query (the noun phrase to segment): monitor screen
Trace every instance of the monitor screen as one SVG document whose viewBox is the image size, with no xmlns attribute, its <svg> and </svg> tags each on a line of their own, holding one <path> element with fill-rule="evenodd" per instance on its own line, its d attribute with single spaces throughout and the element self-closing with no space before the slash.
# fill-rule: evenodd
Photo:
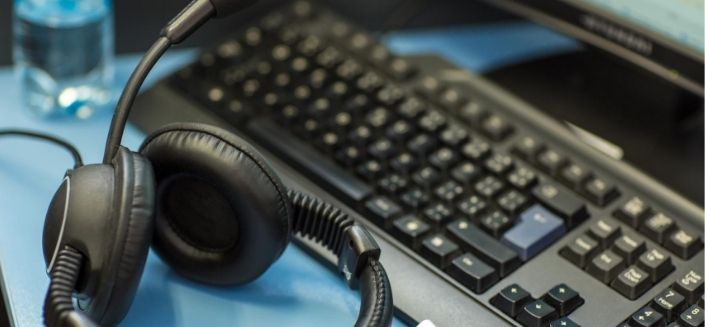
<svg viewBox="0 0 705 327">
<path fill-rule="evenodd" d="M 668 80 L 681 87 L 701 96 L 703 95 L 703 61 L 705 25 L 704 14 L 705 5 L 703 0 L 493 0 L 489 2 L 557 29 L 623 58 Z"/>
<path fill-rule="evenodd" d="M 699 53 L 703 53 L 704 47 L 703 27 L 705 2 L 701 0 L 610 0 L 571 0 L 577 4 L 605 11 L 608 14 L 645 29 Z"/>
</svg>

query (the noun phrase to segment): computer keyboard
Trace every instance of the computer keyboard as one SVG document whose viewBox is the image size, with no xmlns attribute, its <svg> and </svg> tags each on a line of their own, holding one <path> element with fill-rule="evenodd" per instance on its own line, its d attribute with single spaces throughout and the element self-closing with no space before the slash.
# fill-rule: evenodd
<svg viewBox="0 0 705 327">
<path fill-rule="evenodd" d="M 625 325 L 632 326 L 703 326 L 703 212 L 633 170 L 579 143 L 555 123 L 477 76 L 450 81 L 441 73 L 458 69 L 449 64 L 422 58 L 397 57 L 371 35 L 312 2 L 299 1 L 269 14 L 237 32 L 162 83 L 146 96 L 170 101 L 166 109 L 138 108 L 133 120 L 149 130 L 169 120 L 205 118 L 235 130 L 273 156 L 277 166 L 292 170 L 358 214 L 361 222 L 371 225 L 383 244 L 383 260 L 390 271 L 396 305 L 402 318 L 412 323 L 428 318 L 441 326 L 485 325 L 489 322 L 529 326 Z"/>
</svg>

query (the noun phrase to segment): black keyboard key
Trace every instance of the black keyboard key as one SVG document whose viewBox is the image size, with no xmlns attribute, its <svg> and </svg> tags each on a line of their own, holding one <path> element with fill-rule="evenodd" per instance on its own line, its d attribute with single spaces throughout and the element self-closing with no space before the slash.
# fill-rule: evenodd
<svg viewBox="0 0 705 327">
<path fill-rule="evenodd" d="M 642 200 L 637 197 L 633 197 L 626 202 L 615 212 L 615 216 L 623 222 L 633 228 L 638 228 L 643 222 L 647 215 L 650 210 L 649 206 Z"/>
<path fill-rule="evenodd" d="M 406 189 L 409 184 L 409 182 L 407 178 L 397 174 L 392 174 L 387 176 L 379 181 L 378 185 L 380 189 L 389 194 L 398 194 L 402 191 Z"/>
<path fill-rule="evenodd" d="M 383 172 L 383 168 L 380 162 L 376 160 L 370 160 L 360 165 L 357 169 L 357 173 L 365 179 L 371 181 L 373 181 L 382 176 Z"/>
<path fill-rule="evenodd" d="M 499 175 L 503 175 L 507 172 L 513 167 L 514 163 L 511 157 L 507 155 L 496 153 L 485 160 L 485 168 L 489 171 L 495 174 Z"/>
<path fill-rule="evenodd" d="M 405 80 L 413 76 L 416 71 L 412 65 L 405 59 L 396 57 L 392 59 L 389 63 L 388 68 L 389 73 L 395 78 L 399 80 Z"/>
<path fill-rule="evenodd" d="M 648 306 L 641 309 L 632 315 L 630 321 L 630 326 L 639 327 L 657 327 L 664 326 L 666 322 L 665 321 L 663 316 L 658 311 Z"/>
<path fill-rule="evenodd" d="M 613 288 L 626 297 L 631 300 L 635 300 L 639 297 L 651 287 L 650 275 L 646 272 L 636 266 L 630 266 L 619 274 L 615 280 L 611 284 L 612 288 Z"/>
<path fill-rule="evenodd" d="M 551 322 L 549 326 L 550 327 L 580 327 L 580 325 L 579 325 L 569 318 L 567 317 L 563 317 L 558 319 Z"/>
<path fill-rule="evenodd" d="M 381 138 L 371 144 L 368 150 L 371 156 L 382 161 L 386 160 L 395 154 L 396 148 L 393 143 L 389 139 Z"/>
<path fill-rule="evenodd" d="M 535 139 L 528 136 L 526 136 L 519 139 L 512 149 L 512 152 L 524 159 L 531 162 L 536 158 L 538 153 L 545 147 Z"/>
<path fill-rule="evenodd" d="M 606 284 L 611 282 L 625 267 L 625 263 L 623 259 L 610 250 L 606 250 L 595 257 L 587 267 L 586 271 L 591 275 Z"/>
<path fill-rule="evenodd" d="M 336 72 L 337 76 L 343 80 L 349 82 L 351 82 L 360 76 L 364 72 L 364 68 L 359 62 L 354 59 L 349 58 L 344 61 L 337 67 Z"/>
<path fill-rule="evenodd" d="M 381 227 L 388 228 L 391 224 L 393 219 L 402 213 L 402 208 L 386 196 L 379 196 L 371 199 L 366 202 L 365 206 L 370 215 L 371 220 Z"/>
<path fill-rule="evenodd" d="M 513 219 L 512 219 L 501 211 L 492 211 L 480 219 L 480 226 L 491 235 L 496 238 L 500 237 L 503 233 L 513 225 Z"/>
<path fill-rule="evenodd" d="M 480 170 L 473 164 L 469 162 L 465 161 L 456 166 L 451 172 L 451 177 L 456 181 L 464 185 L 468 185 L 480 175 Z"/>
<path fill-rule="evenodd" d="M 608 204 L 616 198 L 619 194 L 619 192 L 615 186 L 601 178 L 595 177 L 590 180 L 585 184 L 584 189 L 589 199 L 594 203 L 600 206 L 604 206 Z"/>
<path fill-rule="evenodd" d="M 436 77 L 426 76 L 421 80 L 417 89 L 419 92 L 429 99 L 435 99 L 436 97 L 445 87 Z"/>
<path fill-rule="evenodd" d="M 536 300 L 525 305 L 516 318 L 523 326 L 534 327 L 539 327 L 548 326 L 550 322 L 559 317 L 558 313 L 555 308 L 551 306 L 542 300 Z"/>
<path fill-rule="evenodd" d="M 696 305 L 692 305 L 692 306 L 685 310 L 680 316 L 678 322 L 682 325 L 686 327 L 690 327 L 703 326 L 705 319 L 704 313 L 702 308 Z"/>
<path fill-rule="evenodd" d="M 672 218 L 662 213 L 657 213 L 645 220 L 644 224 L 640 227 L 639 231 L 649 238 L 656 242 L 661 244 L 665 241 L 667 236 L 670 232 L 676 228 L 676 224 Z"/>
<path fill-rule="evenodd" d="M 426 238 L 422 243 L 421 251 L 421 255 L 434 265 L 443 269 L 449 264 L 451 257 L 459 251 L 458 245 L 444 236 L 440 234 Z"/>
<path fill-rule="evenodd" d="M 358 52 L 362 52 L 368 48 L 372 45 L 373 41 L 369 36 L 361 32 L 355 32 L 350 38 L 348 43 L 347 43 L 351 50 Z"/>
<path fill-rule="evenodd" d="M 418 248 L 422 237 L 430 231 L 430 226 L 415 215 L 406 215 L 394 221 L 392 234 L 400 241 L 413 249 Z"/>
<path fill-rule="evenodd" d="M 391 124 L 387 129 L 387 136 L 391 139 L 397 141 L 402 142 L 406 140 L 411 137 L 414 131 L 414 127 L 409 123 L 403 120 L 399 120 Z"/>
<path fill-rule="evenodd" d="M 432 165 L 442 171 L 446 171 L 447 170 L 458 161 L 458 157 L 454 151 L 446 147 L 442 147 L 430 155 L 429 161 Z"/>
<path fill-rule="evenodd" d="M 701 273 L 692 270 L 683 276 L 677 279 L 673 286 L 676 291 L 684 296 L 689 304 L 697 303 L 696 302 L 699 298 L 703 296 L 703 278 Z"/>
<path fill-rule="evenodd" d="M 494 268 L 488 265 L 480 259 L 469 253 L 466 253 L 454 259 L 448 269 L 448 274 L 475 293 L 481 293 L 494 284 L 499 280 L 499 278 Z"/>
<path fill-rule="evenodd" d="M 350 89 L 346 83 L 342 81 L 336 81 L 328 87 L 325 93 L 326 97 L 332 100 L 338 100 L 346 98 L 350 93 Z"/>
<path fill-rule="evenodd" d="M 357 127 L 350 132 L 349 137 L 351 141 L 360 146 L 366 146 L 372 139 L 373 133 L 370 127 L 363 125 Z"/>
<path fill-rule="evenodd" d="M 628 265 L 635 264 L 639 256 L 646 251 L 646 245 L 643 239 L 637 236 L 631 235 L 623 235 L 614 242 L 611 248 L 614 252 L 623 257 L 626 261 Z"/>
<path fill-rule="evenodd" d="M 511 190 L 504 193 L 498 197 L 497 202 L 498 205 L 503 211 L 512 216 L 514 216 L 520 212 L 524 208 L 529 204 L 528 198 L 515 190 Z"/>
<path fill-rule="evenodd" d="M 448 202 L 452 202 L 458 198 L 464 192 L 464 188 L 456 182 L 452 180 L 444 182 L 437 187 L 434 192 L 439 199 Z"/>
<path fill-rule="evenodd" d="M 418 124 L 419 128 L 424 131 L 430 133 L 434 134 L 440 131 L 447 123 L 447 119 L 444 114 L 436 110 L 429 110 L 419 119 Z"/>
<path fill-rule="evenodd" d="M 371 101 L 367 95 L 363 94 L 358 94 L 353 96 L 344 103 L 344 109 L 352 114 L 358 114 L 368 109 L 370 105 Z"/>
<path fill-rule="evenodd" d="M 489 137 L 493 140 L 498 142 L 503 140 L 507 137 L 512 133 L 514 129 L 507 121 L 500 117 L 496 115 L 491 115 L 482 122 L 481 126 L 481 130 L 485 135 Z"/>
<path fill-rule="evenodd" d="M 369 94 L 375 93 L 377 91 L 382 87 L 383 87 L 385 82 L 382 76 L 377 73 L 373 71 L 368 71 L 358 78 L 355 84 L 358 89 Z"/>
<path fill-rule="evenodd" d="M 536 198 L 550 209 L 566 220 L 566 224 L 568 229 L 576 226 L 589 217 L 587 209 L 584 202 L 579 198 L 567 192 L 561 190 L 557 187 L 549 183 L 544 183 L 534 188 L 532 193 Z"/>
<path fill-rule="evenodd" d="M 407 119 L 415 119 L 427 110 L 427 105 L 420 99 L 416 97 L 412 96 L 405 99 L 397 108 L 397 113 L 401 116 Z"/>
<path fill-rule="evenodd" d="M 517 268 L 521 263 L 518 256 L 515 252 L 464 219 L 460 219 L 448 225 L 447 228 L 450 234 L 460 242 L 464 246 L 468 247 L 470 251 L 492 266 L 499 271 L 500 276 L 504 277 Z"/>
<path fill-rule="evenodd" d="M 443 108 L 447 108 L 453 111 L 460 107 L 466 101 L 461 95 L 460 91 L 454 88 L 446 88 L 438 95 L 437 100 L 438 102 Z"/>
<path fill-rule="evenodd" d="M 567 316 L 585 302 L 583 298 L 574 290 L 565 284 L 562 283 L 550 289 L 542 298 L 546 303 L 554 307 L 558 312 L 560 316 Z"/>
<path fill-rule="evenodd" d="M 387 125 L 390 121 L 392 117 L 390 111 L 382 107 L 377 107 L 369 113 L 365 118 L 365 122 L 370 125 L 374 129 L 378 129 L 382 128 Z"/>
<path fill-rule="evenodd" d="M 275 153 L 279 154 L 294 166 L 307 172 L 315 181 L 326 185 L 329 191 L 350 201 L 356 203 L 362 200 L 372 193 L 372 188 L 323 156 L 307 144 L 299 140 L 269 120 L 254 119 L 248 125 L 248 129 L 255 139 L 260 141 Z"/>
<path fill-rule="evenodd" d="M 413 174 L 412 178 L 417 185 L 424 187 L 429 188 L 436 184 L 436 183 L 440 181 L 441 177 L 440 173 L 436 169 L 427 166 L 422 168 Z"/>
<path fill-rule="evenodd" d="M 686 303 L 684 296 L 678 293 L 671 288 L 667 288 L 653 299 L 651 306 L 665 316 L 666 321 L 671 321 L 676 320 L 685 307 Z"/>
<path fill-rule="evenodd" d="M 574 189 L 578 189 L 593 175 L 586 168 L 576 163 L 570 163 L 561 170 L 559 178 L 563 182 L 570 187 Z"/>
<path fill-rule="evenodd" d="M 478 196 L 472 195 L 460 201 L 457 206 L 458 210 L 462 213 L 471 218 L 477 218 L 481 215 L 487 210 L 488 206 L 486 202 Z"/>
<path fill-rule="evenodd" d="M 537 159 L 537 163 L 539 167 L 547 173 L 551 175 L 557 175 L 561 168 L 565 165 L 566 161 L 565 157 L 561 154 L 552 149 L 548 149 L 538 154 Z"/>
<path fill-rule="evenodd" d="M 503 289 L 489 301 L 491 304 L 507 315 L 513 318 L 517 316 L 524 306 L 533 300 L 529 292 L 528 292 L 516 284 L 511 284 Z"/>
<path fill-rule="evenodd" d="M 462 154 L 467 158 L 477 162 L 483 159 L 488 156 L 491 152 L 491 148 L 489 144 L 483 141 L 475 139 L 470 142 L 464 145 L 461 150 Z"/>
<path fill-rule="evenodd" d="M 377 92 L 377 100 L 388 107 L 392 107 L 397 104 L 404 100 L 405 94 L 404 90 L 395 85 L 391 84 L 388 84 Z"/>
<path fill-rule="evenodd" d="M 447 128 L 442 131 L 439 137 L 442 142 L 447 145 L 453 147 L 457 147 L 467 141 L 469 137 L 467 130 L 463 127 L 457 124 L 450 124 Z"/>
<path fill-rule="evenodd" d="M 478 194 L 487 198 L 492 198 L 499 194 L 504 188 L 504 183 L 496 177 L 490 175 L 481 179 L 474 185 L 474 189 Z"/>
<path fill-rule="evenodd" d="M 683 259 L 689 259 L 701 249 L 703 248 L 703 244 L 699 235 L 680 229 L 671 234 L 666 240 L 664 247 Z"/>
<path fill-rule="evenodd" d="M 321 135 L 319 147 L 325 152 L 334 152 L 338 150 L 341 144 L 341 140 L 337 133 L 333 132 L 326 132 Z"/>
<path fill-rule="evenodd" d="M 535 172 L 529 168 L 522 166 L 517 166 L 513 171 L 509 173 L 507 177 L 507 181 L 513 186 L 521 190 L 526 190 L 534 186 L 538 182 L 538 178 Z"/>
<path fill-rule="evenodd" d="M 419 209 L 427 204 L 430 200 L 430 195 L 425 191 L 418 187 L 415 187 L 405 192 L 401 195 L 401 199 L 403 203 L 410 207 L 414 209 Z"/>
<path fill-rule="evenodd" d="M 418 164 L 417 159 L 413 157 L 410 153 L 404 152 L 393 158 L 390 164 L 392 169 L 401 173 L 407 174 L 408 173 L 416 168 Z"/>
<path fill-rule="evenodd" d="M 421 155 L 425 155 L 433 149 L 434 149 L 436 143 L 435 140 L 426 134 L 419 134 L 410 140 L 407 145 L 410 151 L 416 154 Z"/>
<path fill-rule="evenodd" d="M 357 147 L 353 146 L 350 146 L 340 149 L 336 155 L 336 159 L 344 165 L 347 166 L 354 166 L 360 163 L 363 159 L 363 152 L 358 149 Z"/>
<path fill-rule="evenodd" d="M 599 250 L 599 243 L 587 235 L 581 235 L 576 238 L 565 246 L 560 252 L 562 256 L 579 267 L 581 268 L 585 267 Z"/>
<path fill-rule="evenodd" d="M 606 249 L 612 246 L 614 242 L 621 234 L 621 228 L 617 224 L 606 219 L 599 219 L 597 222 L 590 226 L 588 232 L 594 239 L 598 241 L 602 249 Z"/>
<path fill-rule="evenodd" d="M 433 203 L 423 210 L 424 217 L 426 217 L 430 221 L 437 225 L 442 224 L 446 222 L 452 218 L 453 213 L 453 209 L 447 205 L 443 203 Z"/>
<path fill-rule="evenodd" d="M 458 109 L 457 113 L 460 118 L 467 123 L 474 127 L 479 126 L 483 119 L 487 116 L 487 113 L 477 102 L 471 101 L 465 103 L 462 107 Z"/>
<path fill-rule="evenodd" d="M 311 102 L 308 106 L 307 113 L 318 121 L 329 116 L 332 112 L 330 100 L 326 98 L 317 98 Z M 311 91 L 308 87 L 304 86 L 298 86 L 294 91 L 295 96 L 302 101 L 306 101 L 310 96 Z"/>
<path fill-rule="evenodd" d="M 636 264 L 650 274 L 652 283 L 657 283 L 663 278 L 675 269 L 673 264 L 669 255 L 657 249 L 651 249 L 640 256 Z"/>
</svg>

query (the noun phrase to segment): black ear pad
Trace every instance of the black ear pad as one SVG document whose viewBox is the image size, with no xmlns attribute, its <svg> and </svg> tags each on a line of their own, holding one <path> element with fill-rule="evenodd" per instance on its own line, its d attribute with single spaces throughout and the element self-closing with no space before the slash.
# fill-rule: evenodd
<svg viewBox="0 0 705 327">
<path fill-rule="evenodd" d="M 153 233 L 153 215 L 155 204 L 155 182 L 151 164 L 138 154 L 130 152 L 123 148 L 124 153 L 132 163 L 126 165 L 118 160 L 113 162 L 116 172 L 116 180 L 118 199 L 116 214 L 119 227 L 127 232 L 116 236 L 112 251 L 117 254 L 118 263 L 112 291 L 105 316 L 98 322 L 102 325 L 115 325 L 124 318 L 134 298 L 146 261 Z"/>
<path fill-rule="evenodd" d="M 282 253 L 289 241 L 290 211 L 285 189 L 277 176 L 258 153 L 242 139 L 227 131 L 209 125 L 184 123 L 166 126 L 148 137 L 140 151 L 153 165 L 157 182 L 156 228 L 153 243 L 155 251 L 169 264 L 180 273 L 192 279 L 210 284 L 231 285 L 246 283 L 260 276 Z"/>
</svg>

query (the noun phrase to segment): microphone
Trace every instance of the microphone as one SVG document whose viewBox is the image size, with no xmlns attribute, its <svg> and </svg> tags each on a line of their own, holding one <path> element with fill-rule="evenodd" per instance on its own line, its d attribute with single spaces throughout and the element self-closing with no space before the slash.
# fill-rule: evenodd
<svg viewBox="0 0 705 327">
<path fill-rule="evenodd" d="M 162 29 L 160 36 L 145 54 L 131 75 L 121 95 L 114 113 L 106 142 L 106 146 L 103 159 L 103 164 L 109 164 L 118 151 L 130 110 L 141 87 L 146 77 L 156 63 L 171 45 L 180 43 L 189 36 L 212 17 L 222 18 L 239 11 L 255 3 L 257 0 L 194 0 L 188 5 Z"/>
</svg>

